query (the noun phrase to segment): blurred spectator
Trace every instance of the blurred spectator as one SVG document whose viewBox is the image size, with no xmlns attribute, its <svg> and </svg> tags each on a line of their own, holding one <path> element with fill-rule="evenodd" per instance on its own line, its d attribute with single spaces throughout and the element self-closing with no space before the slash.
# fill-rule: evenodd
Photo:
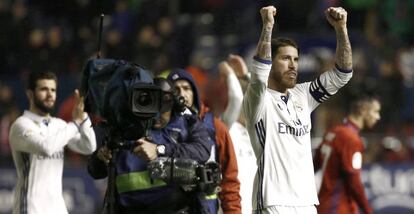
<svg viewBox="0 0 414 214">
<path fill-rule="evenodd" d="M 127 1 L 123 0 L 118 0 L 120 1 L 115 1 L 115 10 L 113 14 L 111 16 L 111 26 L 112 26 L 117 29 L 117 30 L 121 35 L 122 38 L 130 38 L 130 37 L 133 32 L 133 28 L 130 27 L 135 25 L 134 18 L 132 13 L 130 12 Z"/>
<path fill-rule="evenodd" d="M 72 120 L 72 111 L 73 107 L 75 104 L 75 96 L 73 95 L 71 95 L 66 98 L 65 99 L 60 106 L 58 110 L 57 117 L 61 118 L 62 119 L 67 122 L 73 121 Z"/>
<path fill-rule="evenodd" d="M 225 78 L 217 72 L 218 73 L 209 73 L 208 71 L 196 66 L 190 66 L 186 68 L 186 69 L 193 77 L 199 90 L 201 100 L 210 110 L 215 116 L 220 117 L 224 111 L 227 105 L 228 101 L 228 93 L 224 92 L 228 91 Z"/>
<path fill-rule="evenodd" d="M 388 60 L 384 60 L 380 62 L 379 69 L 379 76 L 377 81 L 375 90 L 379 96 L 382 103 L 382 118 L 379 124 L 380 128 L 391 127 L 398 129 L 400 125 L 401 121 L 400 116 L 400 112 L 394 109 L 400 109 L 402 105 L 403 93 L 403 86 L 401 73 L 395 65 L 393 61 Z"/>
<path fill-rule="evenodd" d="M 154 27 L 150 25 L 147 25 L 143 27 L 138 31 L 135 39 L 136 39 L 133 43 L 134 59 L 133 61 L 143 66 L 150 68 L 152 68 L 154 64 L 154 60 L 157 56 L 159 50 L 161 46 L 161 39 L 156 33 Z"/>
<path fill-rule="evenodd" d="M 8 1 L 0 1 L 0 26 L 2 26 L 2 31 L 0 31 L 0 52 L 2 53 L 6 53 L 4 56 L 6 57 L 0 57 L 0 69 L 3 71 L 8 70 L 8 64 L 7 60 L 8 56 L 7 53 L 9 42 L 9 32 L 11 31 L 10 22 L 11 15 L 9 13 L 9 6 L 10 8 Z"/>
<path fill-rule="evenodd" d="M 7 34 L 4 38 L 7 38 L 7 49 L 4 53 L 10 52 L 5 58 L 7 61 L 8 66 L 7 71 L 11 73 L 16 70 L 20 70 L 21 65 L 25 62 L 24 56 L 22 55 L 22 51 L 24 51 L 27 46 L 23 41 L 25 41 L 30 30 L 30 21 L 29 19 L 26 5 L 21 1 L 16 1 L 12 4 L 11 13 L 11 19 L 5 19 L 9 22 L 5 25 L 1 25 Z"/>
<path fill-rule="evenodd" d="M 30 71 L 41 71 L 48 70 L 48 65 L 49 61 L 48 60 L 50 56 L 48 51 L 47 48 L 45 31 L 41 28 L 35 28 L 30 31 L 28 39 L 29 39 L 28 44 L 29 42 L 28 47 L 24 52 L 24 58 L 21 60 L 25 60 L 24 66 L 25 64 L 24 69 Z"/>
<path fill-rule="evenodd" d="M 404 48 L 400 48 L 397 52 L 396 57 L 397 55 L 397 61 L 398 65 L 401 70 L 403 79 L 403 82 L 406 87 L 413 87 L 414 85 L 414 47 L 412 44 L 411 46 Z"/>
<path fill-rule="evenodd" d="M 414 46 L 410 46 L 407 48 L 402 48 L 397 51 L 397 65 L 401 72 L 403 80 L 403 96 L 401 110 L 400 108 L 401 113 L 401 117 L 402 121 L 400 122 L 410 123 L 414 122 L 414 107 L 413 109 L 414 103 Z"/>
<path fill-rule="evenodd" d="M 386 136 L 388 137 L 384 137 L 381 144 L 383 148 L 381 157 L 382 157 L 380 161 L 383 161 L 389 163 L 401 162 L 410 160 L 410 156 L 409 152 L 406 147 L 397 137 L 391 136 Z"/>
<path fill-rule="evenodd" d="M 104 48 L 105 52 L 104 57 L 107 58 L 122 59 L 130 61 L 131 59 L 132 51 L 128 46 L 128 44 L 125 39 L 123 35 L 117 28 L 113 27 L 112 27 L 105 32 Z"/>
<path fill-rule="evenodd" d="M 47 33 L 47 39 L 46 43 L 47 43 L 48 56 L 47 69 L 56 73 L 68 73 L 69 71 L 69 50 L 67 46 L 67 43 L 64 41 L 62 29 L 59 25 L 54 25 L 49 27 L 46 33 Z M 62 66 L 62 65 L 66 65 L 67 66 Z"/>
<path fill-rule="evenodd" d="M 218 65 L 219 73 L 225 79 L 228 90 L 228 100 L 225 111 L 223 113 L 221 119 L 226 124 L 229 129 L 229 132 L 232 139 L 239 168 L 238 178 L 240 181 L 240 190 L 242 210 L 245 213 L 252 213 L 252 199 L 254 176 L 257 169 L 256 160 L 245 123 L 245 119 L 241 111 L 243 95 L 246 90 L 250 80 L 250 74 L 245 62 L 241 56 L 230 54 L 227 59 L 223 61 Z"/>
<path fill-rule="evenodd" d="M 8 138 L 9 134 L 10 127 L 17 117 L 20 116 L 20 112 L 16 106 L 14 102 L 14 97 L 13 92 L 10 87 L 0 82 L 0 158 L 1 162 L 6 163 L 12 163 L 10 147 Z"/>
</svg>

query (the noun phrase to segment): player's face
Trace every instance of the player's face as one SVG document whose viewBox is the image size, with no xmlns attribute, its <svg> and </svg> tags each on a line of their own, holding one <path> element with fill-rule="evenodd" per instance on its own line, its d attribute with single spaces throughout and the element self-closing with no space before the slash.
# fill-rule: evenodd
<svg viewBox="0 0 414 214">
<path fill-rule="evenodd" d="M 191 84 L 186 80 L 184 80 L 180 79 L 182 80 L 177 80 L 174 82 L 174 86 L 178 94 L 179 95 L 183 97 L 184 97 L 186 107 L 192 108 L 194 103 L 194 93 L 192 89 Z"/>
<path fill-rule="evenodd" d="M 370 104 L 366 110 L 365 116 L 364 119 L 365 126 L 370 129 L 374 127 L 374 126 L 380 119 L 380 114 L 381 106 L 379 102 L 375 100 Z"/>
<path fill-rule="evenodd" d="M 42 79 L 37 81 L 36 87 L 34 91 L 32 93 L 32 101 L 35 108 L 41 112 L 39 113 L 47 114 L 52 112 L 55 106 L 56 96 L 56 84 L 55 80 L 49 79 Z"/>
<path fill-rule="evenodd" d="M 284 90 L 288 88 L 292 88 L 296 85 L 297 79 L 298 60 L 299 58 L 297 49 L 291 46 L 285 46 L 279 48 L 276 55 L 273 60 L 272 64 L 272 68 L 270 76 L 279 89 Z"/>
</svg>

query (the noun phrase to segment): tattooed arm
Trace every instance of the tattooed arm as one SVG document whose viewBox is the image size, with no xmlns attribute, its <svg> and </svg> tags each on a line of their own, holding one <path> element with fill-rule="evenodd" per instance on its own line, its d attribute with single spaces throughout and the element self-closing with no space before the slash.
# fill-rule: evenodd
<svg viewBox="0 0 414 214">
<path fill-rule="evenodd" d="M 251 72 L 251 79 L 247 87 L 243 101 L 242 112 L 246 120 L 246 124 L 250 123 L 250 125 L 255 124 L 264 112 L 265 100 L 265 93 L 267 88 L 267 84 L 272 62 L 271 49 L 271 41 L 272 33 L 274 22 L 274 17 L 276 13 L 276 7 L 271 6 L 261 8 L 260 12 L 263 22 L 263 26 L 259 42 L 258 43 L 255 56 L 250 68 Z"/>
<path fill-rule="evenodd" d="M 267 6 L 269 7 L 262 7 L 260 11 L 262 19 L 263 24 L 262 29 L 261 36 L 257 46 L 256 52 L 256 56 L 264 60 L 271 60 L 271 42 L 272 32 L 274 24 L 274 17 L 276 14 L 276 8 L 272 6 Z"/>
<path fill-rule="evenodd" d="M 343 8 L 339 7 L 329 7 L 325 12 L 326 17 L 328 21 L 333 27 L 335 29 L 337 41 L 336 54 L 336 63 L 335 67 L 323 73 L 308 85 L 309 89 L 307 90 L 314 99 L 307 99 L 310 103 L 311 109 L 315 108 L 321 103 L 325 101 L 335 94 L 336 94 L 338 90 L 347 84 L 351 78 L 353 74 L 352 65 L 352 54 L 351 45 L 349 40 L 347 28 L 346 24 L 347 20 L 347 12 Z"/>
<path fill-rule="evenodd" d="M 337 41 L 336 54 L 336 62 L 337 66 L 341 69 L 348 70 L 352 70 L 352 54 L 351 45 L 349 40 L 347 28 L 346 24 L 347 20 L 347 12 L 343 8 L 339 7 L 330 7 L 325 11 L 326 17 L 329 23 L 334 27 L 336 34 Z"/>
</svg>

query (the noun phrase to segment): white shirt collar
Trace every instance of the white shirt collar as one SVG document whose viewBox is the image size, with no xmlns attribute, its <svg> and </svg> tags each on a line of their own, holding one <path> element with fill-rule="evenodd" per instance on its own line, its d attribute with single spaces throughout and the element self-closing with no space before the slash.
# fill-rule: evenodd
<svg viewBox="0 0 414 214">
<path fill-rule="evenodd" d="M 43 123 L 44 120 L 45 122 L 45 120 L 50 122 L 51 118 L 52 117 L 49 117 L 41 116 L 35 113 L 28 110 L 25 110 L 24 112 L 24 116 L 25 116 L 38 123 Z"/>
<path fill-rule="evenodd" d="M 280 97 L 285 96 L 286 96 L 289 101 L 290 95 L 289 89 L 286 94 L 286 95 L 278 91 L 268 88 L 268 90 L 272 95 L 281 100 L 283 99 Z"/>
</svg>

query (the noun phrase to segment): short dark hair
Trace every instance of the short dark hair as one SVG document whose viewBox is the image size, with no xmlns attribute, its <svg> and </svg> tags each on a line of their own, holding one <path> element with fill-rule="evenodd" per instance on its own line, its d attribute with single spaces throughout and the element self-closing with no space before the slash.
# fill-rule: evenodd
<svg viewBox="0 0 414 214">
<path fill-rule="evenodd" d="M 292 39 L 283 37 L 277 37 L 279 38 L 272 39 L 271 42 L 271 49 L 272 59 L 275 57 L 279 49 L 279 48 L 289 46 L 291 46 L 297 49 L 298 53 L 299 53 L 299 47 L 296 42 Z"/>
<path fill-rule="evenodd" d="M 351 114 L 359 114 L 359 113 L 363 107 L 376 101 L 380 102 L 380 100 L 378 96 L 374 94 L 360 94 L 362 95 L 358 95 L 353 98 L 350 104 L 350 108 L 349 110 Z"/>
<path fill-rule="evenodd" d="M 27 87 L 28 90 L 34 91 L 36 87 L 37 81 L 40 80 L 45 79 L 50 80 L 54 80 L 56 83 L 57 85 L 57 77 L 55 74 L 55 73 L 48 71 L 41 71 L 37 72 L 31 72 L 28 78 Z"/>
</svg>

